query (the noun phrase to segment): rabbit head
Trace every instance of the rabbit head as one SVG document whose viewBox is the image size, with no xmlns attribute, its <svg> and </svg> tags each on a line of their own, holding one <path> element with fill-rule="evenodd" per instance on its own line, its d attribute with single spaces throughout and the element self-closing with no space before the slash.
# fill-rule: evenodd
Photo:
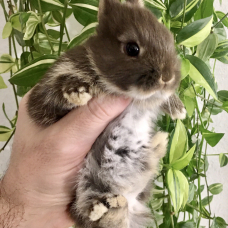
<svg viewBox="0 0 228 228">
<path fill-rule="evenodd" d="M 156 18 L 151 12 L 144 7 L 142 0 L 131 0 L 121 3 L 117 0 L 100 0 L 98 19 L 99 19 L 99 24 L 97 28 L 97 34 L 88 40 L 87 45 L 94 68 L 98 73 L 100 82 L 111 92 L 117 92 L 135 98 L 142 99 L 149 98 L 158 91 L 161 91 L 168 94 L 172 94 L 179 84 L 180 78 L 179 65 L 175 50 L 173 36 Z"/>
</svg>

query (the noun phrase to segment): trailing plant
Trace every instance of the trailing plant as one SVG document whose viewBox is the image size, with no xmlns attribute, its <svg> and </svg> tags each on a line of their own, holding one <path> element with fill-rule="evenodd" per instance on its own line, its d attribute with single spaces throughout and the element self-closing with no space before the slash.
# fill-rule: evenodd
<svg viewBox="0 0 228 228">
<path fill-rule="evenodd" d="M 228 65 L 228 40 L 224 26 L 228 27 L 228 13 L 213 10 L 214 0 L 145 0 L 145 6 L 155 14 L 159 21 L 171 30 L 175 39 L 177 52 L 181 63 L 181 82 L 177 92 L 185 105 L 188 114 L 184 121 L 172 121 L 168 115 L 161 116 L 157 125 L 162 130 L 168 132 L 170 136 L 167 154 L 161 162 L 160 170 L 154 185 L 153 197 L 148 204 L 155 219 L 154 227 L 165 228 L 201 227 L 201 218 L 207 219 L 209 228 L 222 228 L 227 226 L 225 220 L 212 214 L 210 204 L 214 197 L 223 190 L 223 184 L 217 183 L 208 186 L 207 171 L 209 167 L 207 150 L 209 146 L 213 147 L 219 143 L 224 134 L 218 133 L 210 126 L 212 115 L 217 115 L 223 111 L 228 112 L 228 91 L 224 90 L 218 91 L 218 86 L 216 82 L 214 72 L 217 60 Z M 28 0 L 9 0 L 7 6 L 4 1 L 0 0 L 1 5 L 3 9 L 6 22 L 2 33 L 2 37 L 9 40 L 9 53 L 0 55 L 0 74 L 10 72 L 10 82 L 13 88 L 16 105 L 15 117 L 11 120 L 6 114 L 4 102 L 2 108 L 6 118 L 9 122 L 9 126 L 0 126 L 0 141 L 7 141 L 1 150 L 2 151 L 13 136 L 17 119 L 18 97 L 22 96 L 37 83 L 49 67 L 61 53 L 81 43 L 96 31 L 97 20 L 98 0 L 40 0 L 36 1 Z M 76 37 L 69 37 L 66 21 L 73 14 L 77 21 L 85 27 Z M 221 167 L 227 165 L 228 161 L 227 154 L 217 154 Z M 0 76 L 0 89 L 6 89 L 7 87 L 2 76 Z M 207 196 L 202 199 L 202 192 L 206 188 Z M 212 70 L 209 63 L 212 58 L 214 63 Z M 16 41 L 21 48 L 16 49 Z M 201 184 L 203 178 L 206 185 Z M 67 40 L 63 40 L 66 33 Z"/>
</svg>

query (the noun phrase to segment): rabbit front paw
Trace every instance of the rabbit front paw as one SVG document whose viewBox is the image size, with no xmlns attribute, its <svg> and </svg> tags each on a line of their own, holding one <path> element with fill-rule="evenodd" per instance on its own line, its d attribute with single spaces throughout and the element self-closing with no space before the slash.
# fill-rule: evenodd
<svg viewBox="0 0 228 228">
<path fill-rule="evenodd" d="M 79 88 L 78 88 L 77 92 L 72 92 L 70 93 L 64 92 L 63 97 L 64 95 L 64 99 L 65 97 L 69 103 L 74 104 L 77 106 L 79 106 L 86 105 L 88 101 L 92 98 L 91 94 L 87 92 L 86 91 L 85 87 L 81 87 Z"/>
<path fill-rule="evenodd" d="M 184 107 L 180 110 L 176 110 L 173 114 L 172 112 L 171 117 L 173 120 L 178 119 L 185 119 L 186 115 L 186 110 Z"/>
<path fill-rule="evenodd" d="M 90 213 L 89 217 L 91 221 L 96 221 L 100 219 L 105 213 L 107 213 L 110 208 L 115 208 L 126 207 L 124 206 L 128 203 L 127 202 L 126 198 L 121 195 L 117 195 L 117 196 L 106 198 L 99 201 L 98 200 L 94 201 L 92 209 Z"/>
</svg>

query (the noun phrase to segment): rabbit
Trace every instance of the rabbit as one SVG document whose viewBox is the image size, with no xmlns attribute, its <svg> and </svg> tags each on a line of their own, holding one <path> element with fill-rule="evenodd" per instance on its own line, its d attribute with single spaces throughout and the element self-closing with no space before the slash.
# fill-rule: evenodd
<svg viewBox="0 0 228 228">
<path fill-rule="evenodd" d="M 29 96 L 27 106 L 28 112 L 33 121 L 42 126 L 49 126 L 57 121 L 73 109 L 86 104 L 91 98 L 105 95 L 122 96 L 132 99 L 131 104 L 115 119 L 111 122 L 96 140 L 84 161 L 84 165 L 75 179 L 75 196 L 70 207 L 70 213 L 76 224 L 76 228 L 140 228 L 149 226 L 152 221 L 151 213 L 146 203 L 150 194 L 151 186 L 159 161 L 166 153 L 168 133 L 155 131 L 155 123 L 158 115 L 162 112 L 169 114 L 174 119 L 178 118 L 185 119 L 186 111 L 181 101 L 175 93 L 180 81 L 180 66 L 175 49 L 173 35 L 156 18 L 149 10 L 145 8 L 142 0 L 131 0 L 121 3 L 117 0 L 100 0 L 96 33 L 82 44 L 62 54 L 32 91 Z"/>
</svg>

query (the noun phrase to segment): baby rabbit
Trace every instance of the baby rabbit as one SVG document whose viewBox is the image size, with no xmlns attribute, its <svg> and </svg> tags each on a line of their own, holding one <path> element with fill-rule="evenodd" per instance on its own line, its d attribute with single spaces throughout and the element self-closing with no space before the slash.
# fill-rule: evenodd
<svg viewBox="0 0 228 228">
<path fill-rule="evenodd" d="M 167 143 L 167 133 L 160 132 L 156 133 L 154 129 L 156 118 L 161 111 L 168 113 L 173 119 L 185 117 L 186 112 L 182 103 L 175 94 L 175 90 L 178 86 L 180 79 L 180 70 L 174 46 L 174 41 L 170 32 L 160 23 L 150 11 L 144 8 L 142 0 L 131 0 L 121 3 L 117 0 L 100 0 L 98 17 L 99 21 L 96 34 L 88 39 L 85 43 L 70 50 L 63 54 L 48 71 L 41 81 L 34 87 L 28 101 L 28 111 L 32 119 L 38 124 L 47 126 L 57 121 L 72 109 L 85 104 L 93 97 L 109 94 L 116 96 L 120 95 L 131 98 L 132 102 L 125 111 L 108 125 L 104 131 L 97 139 L 85 160 L 84 165 L 76 179 L 75 192 L 75 199 L 71 206 L 70 212 L 76 223 L 76 228 L 142 228 L 150 225 L 152 215 L 146 205 L 151 186 L 151 182 L 154 176 L 160 158 L 165 155 Z"/>
</svg>

